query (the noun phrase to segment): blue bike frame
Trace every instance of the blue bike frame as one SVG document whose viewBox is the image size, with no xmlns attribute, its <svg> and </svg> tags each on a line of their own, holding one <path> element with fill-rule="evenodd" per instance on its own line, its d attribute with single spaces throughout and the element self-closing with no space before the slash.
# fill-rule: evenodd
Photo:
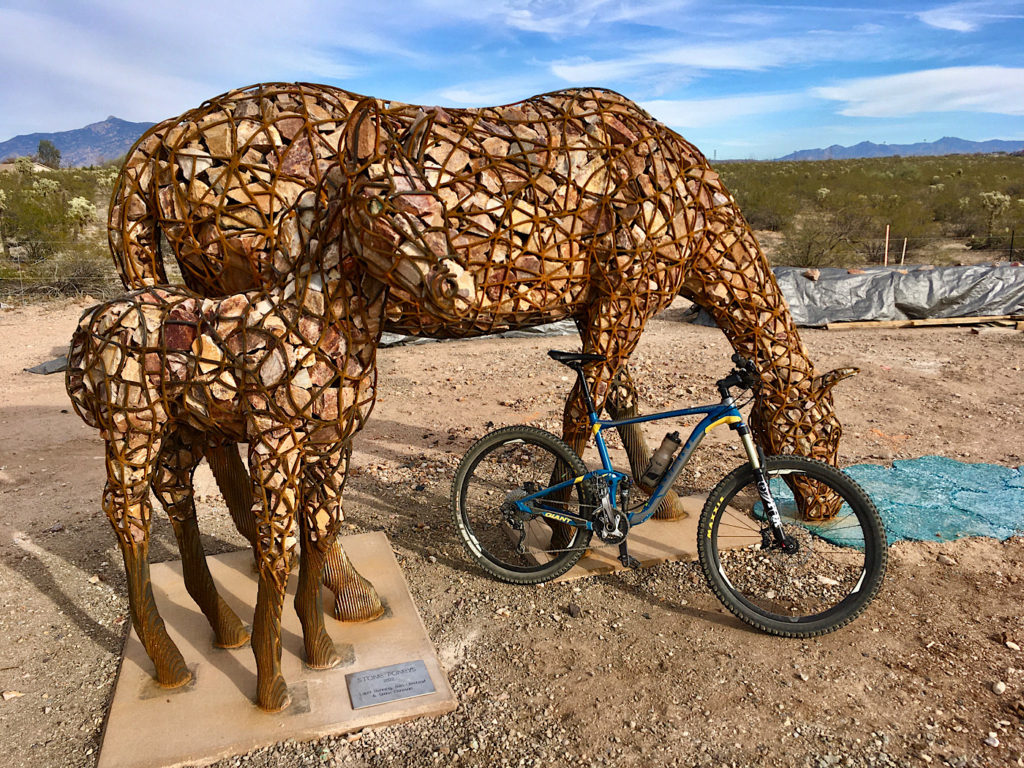
<svg viewBox="0 0 1024 768">
<path fill-rule="evenodd" d="M 588 416 L 603 467 L 546 488 L 515 501 L 519 510 L 526 515 L 536 515 L 590 530 L 594 530 L 594 521 L 565 512 L 562 508 L 546 502 L 544 497 L 596 477 L 607 479 L 612 500 L 618 498 L 619 484 L 629 476 L 614 470 L 601 432 L 606 428 L 702 414 L 704 418 L 695 426 L 678 455 L 643 507 L 628 516 L 630 527 L 645 522 L 656 512 L 661 502 L 694 451 L 709 431 L 720 424 L 728 424 L 739 432 L 748 456 L 755 467 L 759 466 L 758 454 L 741 415 L 732 398 L 727 396 L 721 403 L 663 412 L 619 420 L 602 420 L 591 410 Z"/>
</svg>

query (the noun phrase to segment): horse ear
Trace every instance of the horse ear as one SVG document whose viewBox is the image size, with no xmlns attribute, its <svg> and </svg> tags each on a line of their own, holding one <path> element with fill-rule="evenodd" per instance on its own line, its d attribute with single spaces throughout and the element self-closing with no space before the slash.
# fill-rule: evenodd
<svg viewBox="0 0 1024 768">
<path fill-rule="evenodd" d="M 350 171 L 357 172 L 364 169 L 380 155 L 380 113 L 377 101 L 371 98 L 364 98 L 353 108 L 348 118 L 339 149 L 341 152 L 343 161 Z"/>
<path fill-rule="evenodd" d="M 401 144 L 406 157 L 415 160 L 422 160 L 423 154 L 431 125 L 433 121 L 431 116 L 421 108 L 401 140 Z"/>
<path fill-rule="evenodd" d="M 824 392 L 828 390 L 840 381 L 859 373 L 859 369 L 854 367 L 847 367 L 834 370 L 813 378 L 813 389 L 817 392 Z"/>
</svg>

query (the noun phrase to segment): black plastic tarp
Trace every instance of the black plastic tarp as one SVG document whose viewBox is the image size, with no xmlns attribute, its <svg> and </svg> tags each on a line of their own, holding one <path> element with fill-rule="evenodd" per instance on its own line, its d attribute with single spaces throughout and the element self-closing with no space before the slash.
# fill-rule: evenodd
<svg viewBox="0 0 1024 768">
<path fill-rule="evenodd" d="M 893 320 L 1024 314 L 1024 266 L 982 266 L 870 268 L 851 275 L 846 269 L 820 268 L 816 281 L 807 277 L 805 269 L 790 267 L 775 268 L 774 273 L 798 326 L 817 326 L 846 321 Z"/>
</svg>

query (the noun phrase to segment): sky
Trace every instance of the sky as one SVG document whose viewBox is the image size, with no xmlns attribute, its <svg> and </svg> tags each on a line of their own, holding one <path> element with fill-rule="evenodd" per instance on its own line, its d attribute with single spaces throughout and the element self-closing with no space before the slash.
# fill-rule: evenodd
<svg viewBox="0 0 1024 768">
<path fill-rule="evenodd" d="M 1024 139 L 1024 0 L 964 2 L 711 2 L 704 0 L 170 0 L 0 1 L 0 142 L 19 134 L 75 129 L 113 115 L 127 120 L 152 122 L 177 115 L 220 93 L 257 82 L 306 80 L 407 103 L 477 106 L 507 103 L 548 91 L 581 86 L 606 86 L 631 98 L 713 157 L 769 159 L 800 149 L 864 142 L 908 143 L 955 136 L 967 139 Z"/>
</svg>

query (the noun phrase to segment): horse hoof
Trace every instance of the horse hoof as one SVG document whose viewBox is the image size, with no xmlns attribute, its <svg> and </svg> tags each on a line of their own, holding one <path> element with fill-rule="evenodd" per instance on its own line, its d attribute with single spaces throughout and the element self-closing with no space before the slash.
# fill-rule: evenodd
<svg viewBox="0 0 1024 768">
<path fill-rule="evenodd" d="M 341 658 L 336 652 L 332 641 L 328 640 L 324 643 L 319 645 L 315 652 L 308 654 L 306 664 L 310 669 L 317 670 L 325 670 L 333 668 L 337 666 L 341 663 Z"/>
<path fill-rule="evenodd" d="M 673 499 L 666 499 L 661 505 L 653 517 L 657 520 L 672 521 L 676 521 L 685 519 L 689 516 L 683 506 L 681 499 L 677 497 Z"/>
<path fill-rule="evenodd" d="M 214 646 L 220 649 L 236 649 L 247 645 L 250 641 L 250 634 L 243 628 L 239 633 L 230 635 L 224 639 L 215 641 Z"/>
<path fill-rule="evenodd" d="M 341 593 L 336 596 L 334 607 L 334 616 L 338 621 L 355 623 L 372 621 L 384 615 L 386 609 L 375 592 L 371 594 L 360 594 L 353 596 Z"/>
</svg>

